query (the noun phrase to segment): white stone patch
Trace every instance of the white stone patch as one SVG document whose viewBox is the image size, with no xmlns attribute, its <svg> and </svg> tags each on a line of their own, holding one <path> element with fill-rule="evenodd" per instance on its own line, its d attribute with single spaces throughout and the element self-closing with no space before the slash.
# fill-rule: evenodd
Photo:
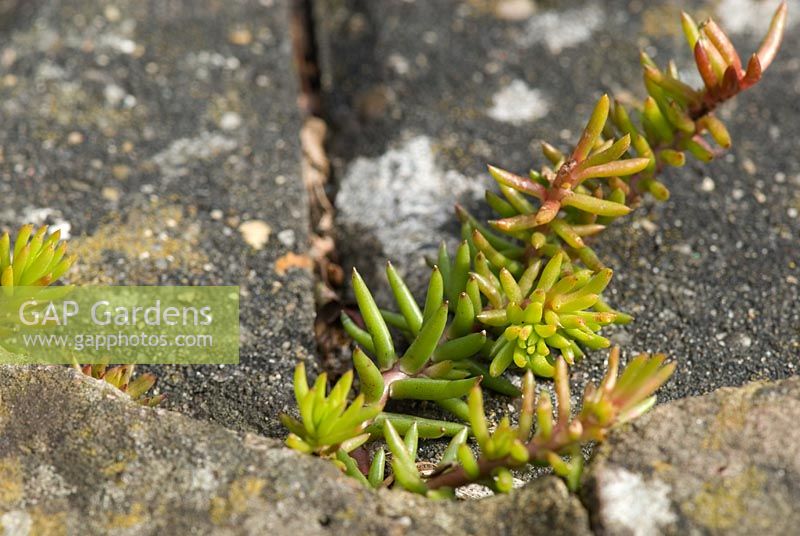
<svg viewBox="0 0 800 536">
<path fill-rule="evenodd" d="M 109 105 L 114 106 L 119 105 L 128 94 L 119 86 L 115 84 L 108 84 L 104 89 L 104 96 L 106 101 Z"/>
<path fill-rule="evenodd" d="M 408 74 L 410 70 L 410 64 L 408 60 L 403 56 L 397 53 L 393 53 L 388 56 L 387 61 L 388 66 L 394 70 L 397 74 L 403 76 Z"/>
<path fill-rule="evenodd" d="M 290 229 L 285 229 L 277 233 L 277 238 L 282 244 L 288 248 L 294 247 L 296 240 L 296 236 L 294 230 Z"/>
<path fill-rule="evenodd" d="M 23 211 L 21 221 L 38 226 L 44 225 L 48 220 L 52 222 L 48 227 L 49 234 L 60 230 L 62 241 L 71 238 L 71 223 L 64 219 L 62 212 L 57 209 L 49 207 L 36 207 L 28 206 Z"/>
<path fill-rule="evenodd" d="M 202 67 L 213 68 L 220 68 L 230 70 L 234 70 L 241 66 L 241 61 L 235 56 L 225 56 L 217 52 L 202 50 L 204 51 L 190 52 L 186 57 L 186 64 L 192 68 Z"/>
<path fill-rule="evenodd" d="M 574 47 L 586 41 L 592 37 L 594 31 L 605 22 L 605 12 L 598 6 L 593 4 L 578 8 L 559 11 L 546 11 L 532 18 L 527 24 L 523 35 L 519 40 L 520 45 L 525 47 L 544 42 L 551 53 L 556 54 L 567 48 Z"/>
<path fill-rule="evenodd" d="M 456 488 L 455 493 L 457 499 L 464 500 L 475 500 L 490 497 L 494 494 L 491 489 L 486 486 L 474 483 Z"/>
<path fill-rule="evenodd" d="M 670 490 L 669 486 L 656 478 L 650 482 L 645 482 L 641 475 L 633 473 L 622 468 L 610 468 L 604 472 L 601 491 L 603 508 L 602 514 L 607 526 L 617 526 L 625 528 L 634 536 L 656 536 L 663 533 L 661 528 L 676 521 L 676 516 L 672 509 L 668 495 Z"/>
<path fill-rule="evenodd" d="M 445 170 L 437 163 L 432 140 L 426 136 L 417 136 L 375 158 L 358 157 L 346 168 L 336 202 L 341 220 L 349 225 L 375 235 L 385 248 L 384 252 L 393 259 L 414 260 L 427 253 L 435 251 L 441 238 L 440 226 L 451 221 L 453 204 L 465 195 L 480 199 L 487 184 L 481 180 L 468 177 L 453 170 Z"/>
<path fill-rule="evenodd" d="M 495 7 L 495 14 L 499 19 L 514 21 L 524 20 L 533 15 L 536 11 L 536 6 L 533 0 L 500 0 Z"/>
<path fill-rule="evenodd" d="M 251 246 L 254 250 L 261 250 L 268 242 L 272 231 L 271 227 L 265 222 L 261 220 L 249 220 L 244 222 L 239 226 L 239 230 L 245 242 Z"/>
<path fill-rule="evenodd" d="M 220 128 L 227 131 L 234 130 L 240 127 L 242 123 L 242 118 L 238 113 L 234 112 L 225 112 L 221 117 L 219 124 Z"/>
<path fill-rule="evenodd" d="M 3 529 L 3 534 L 6 536 L 28 536 L 31 532 L 32 525 L 33 523 L 31 517 L 27 512 L 20 510 L 13 510 L 3 514 L 0 518 L 0 525 Z"/>
<path fill-rule="evenodd" d="M 136 42 L 126 37 L 108 33 L 110 34 L 101 34 L 98 38 L 97 42 L 98 48 L 110 49 L 113 51 L 128 55 L 134 54 L 138 46 Z"/>
<path fill-rule="evenodd" d="M 58 65 L 48 61 L 44 61 L 37 66 L 37 70 L 36 77 L 44 81 L 55 80 L 62 80 L 65 78 L 66 74 L 65 70 Z"/>
<path fill-rule="evenodd" d="M 702 179 L 700 186 L 700 189 L 705 192 L 711 192 L 715 190 L 715 184 L 714 180 L 710 177 L 707 176 Z"/>
<path fill-rule="evenodd" d="M 774 12 L 779 3 L 775 1 L 753 0 L 721 0 L 716 9 L 717 21 L 726 33 L 735 34 L 750 33 L 761 39 L 767 31 Z M 792 15 L 800 9 L 800 0 L 788 0 L 789 15 L 787 21 L 787 34 L 791 27 L 797 24 L 798 17 Z M 740 52 L 745 63 L 750 54 L 744 47 Z"/>
<path fill-rule="evenodd" d="M 52 465 L 43 464 L 37 467 L 28 478 L 26 484 L 26 494 L 29 498 L 28 501 L 33 504 L 71 495 L 77 491 L 75 487 L 68 484 Z"/>
<path fill-rule="evenodd" d="M 197 160 L 208 161 L 222 154 L 232 151 L 237 147 L 237 142 L 233 139 L 216 133 L 204 132 L 194 138 L 181 138 L 174 141 L 165 149 L 152 157 L 152 161 L 157 164 L 166 177 L 174 177 L 181 176 L 190 162 Z"/>
<path fill-rule="evenodd" d="M 191 491 L 201 491 L 208 492 L 215 491 L 219 485 L 218 479 L 215 475 L 214 471 L 211 467 L 205 466 L 201 466 L 192 474 L 191 487 Z"/>
<path fill-rule="evenodd" d="M 481 484 L 472 483 L 467 485 L 456 488 L 455 493 L 457 499 L 464 500 L 476 500 L 494 496 L 495 494 L 490 488 Z M 528 483 L 520 478 L 513 477 L 512 482 L 513 489 L 520 489 Z"/>
<path fill-rule="evenodd" d="M 549 101 L 540 90 L 529 87 L 524 81 L 517 79 L 493 95 L 493 106 L 488 110 L 488 114 L 492 119 L 517 125 L 543 118 L 549 113 L 550 107 Z"/>
</svg>

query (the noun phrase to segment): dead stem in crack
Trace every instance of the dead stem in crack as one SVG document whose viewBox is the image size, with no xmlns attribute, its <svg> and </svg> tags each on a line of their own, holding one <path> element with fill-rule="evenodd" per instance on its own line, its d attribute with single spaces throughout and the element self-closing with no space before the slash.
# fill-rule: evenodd
<svg viewBox="0 0 800 536">
<path fill-rule="evenodd" d="M 346 371 L 349 358 L 349 339 L 338 322 L 342 307 L 340 292 L 344 279 L 344 273 L 338 262 L 338 255 L 333 233 L 335 210 L 332 202 L 330 189 L 331 167 L 325 147 L 328 126 L 322 117 L 324 113 L 321 96 L 320 73 L 314 27 L 313 6 L 310 0 L 291 0 L 291 27 L 294 63 L 299 77 L 299 87 L 298 106 L 305 117 L 300 134 L 302 153 L 301 170 L 309 201 L 310 231 L 310 256 L 314 265 L 314 291 L 316 311 L 315 334 L 322 367 L 336 378 Z"/>
<path fill-rule="evenodd" d="M 310 255 L 314 263 L 314 272 L 315 276 L 314 293 L 317 312 L 314 329 L 323 368 L 336 377 L 340 376 L 347 368 L 350 340 L 340 325 L 339 318 L 342 307 L 339 290 L 344 282 L 343 270 L 339 264 L 335 241 L 333 235 L 334 209 L 326 188 L 330 178 L 330 164 L 325 149 L 327 126 L 323 119 L 316 117 L 307 117 L 300 134 L 303 155 L 302 174 L 308 195 L 311 221 L 311 242 Z"/>
</svg>

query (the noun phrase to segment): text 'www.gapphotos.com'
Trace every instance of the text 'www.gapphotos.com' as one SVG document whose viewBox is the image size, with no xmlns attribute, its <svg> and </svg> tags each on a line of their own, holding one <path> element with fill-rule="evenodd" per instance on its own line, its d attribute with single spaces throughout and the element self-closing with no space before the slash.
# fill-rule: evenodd
<svg viewBox="0 0 800 536">
<path fill-rule="evenodd" d="M 164 348 L 168 347 L 185 348 L 211 348 L 214 344 L 213 334 L 181 334 L 174 336 L 159 334 L 133 334 L 119 333 L 117 334 L 56 335 L 48 334 L 23 334 L 24 345 L 29 348 L 68 348 L 78 351 L 90 349 L 97 350 L 119 348 Z"/>
</svg>

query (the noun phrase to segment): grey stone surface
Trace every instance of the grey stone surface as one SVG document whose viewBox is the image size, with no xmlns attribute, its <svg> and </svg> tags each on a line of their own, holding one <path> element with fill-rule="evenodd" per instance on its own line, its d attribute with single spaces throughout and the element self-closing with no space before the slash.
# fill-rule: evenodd
<svg viewBox="0 0 800 536">
<path fill-rule="evenodd" d="M 513 495 L 466 503 L 430 501 L 404 492 L 375 493 L 340 473 L 332 464 L 282 448 L 278 441 L 250 434 L 237 433 L 163 409 L 141 408 L 115 389 L 66 367 L 27 368 L 0 366 L 0 525 L 7 534 L 245 534 L 250 535 L 279 534 L 503 534 L 542 533 L 562 535 L 589 535 L 588 517 L 577 498 L 555 477 L 533 483 Z"/>
<path fill-rule="evenodd" d="M 222 367 L 157 367 L 161 390 L 169 394 L 167 406 L 237 428 L 282 435 L 276 415 L 292 405 L 289 377 L 297 360 L 304 359 L 313 370 L 311 274 L 291 266 L 307 252 L 307 203 L 300 175 L 299 118 L 296 109 L 297 89 L 290 54 L 288 1 L 173 1 L 169 2 L 50 0 L 26 3 L 4 18 L 0 35 L 0 197 L 0 227 L 13 228 L 27 222 L 55 224 L 73 236 L 73 250 L 80 254 L 79 268 L 70 275 L 71 282 L 118 284 L 232 284 L 241 286 L 242 365 Z M 242 225 L 253 221 L 272 232 L 260 251 L 243 240 Z"/>
<path fill-rule="evenodd" d="M 599 93 L 643 92 L 637 54 L 642 47 L 660 63 L 674 56 L 681 69 L 691 73 L 691 56 L 679 29 L 679 8 L 717 17 L 744 54 L 756 48 L 776 2 L 729 0 L 718 2 L 579 2 L 470 1 L 416 2 L 386 0 L 370 1 L 321 1 L 317 15 L 322 36 L 326 98 L 334 129 L 331 151 L 339 187 L 340 249 L 379 285 L 381 264 L 374 256 L 388 256 L 419 282 L 425 277 L 420 259 L 444 232 L 454 241 L 458 233 L 450 215 L 455 200 L 475 206 L 474 193 L 487 183 L 487 162 L 521 173 L 542 165 L 537 143 L 544 138 L 565 149 L 574 143 Z M 693 162 L 664 176 L 673 196 L 666 204 L 647 204 L 606 231 L 595 244 L 616 274 L 608 295 L 612 303 L 637 317 L 632 326 L 608 331 L 629 356 L 642 351 L 663 352 L 678 362 L 678 374 L 663 391 L 664 399 L 678 398 L 760 378 L 781 378 L 797 373 L 800 315 L 797 256 L 800 171 L 797 98 L 800 91 L 800 35 L 796 30 L 800 3 L 792 1 L 786 42 L 761 83 L 721 110 L 734 138 L 734 150 L 709 166 Z M 576 382 L 599 376 L 604 356 L 597 351 L 575 369 Z"/>
<path fill-rule="evenodd" d="M 796 506 L 800 500 L 800 440 L 796 424 L 800 414 L 800 377 L 778 382 L 755 382 L 738 389 L 725 388 L 706 396 L 684 399 L 663 405 L 622 431 L 614 434 L 596 453 L 583 489 L 593 516 L 593 527 L 601 534 L 627 535 L 668 534 L 790 534 L 796 532 L 800 517 Z"/>
</svg>

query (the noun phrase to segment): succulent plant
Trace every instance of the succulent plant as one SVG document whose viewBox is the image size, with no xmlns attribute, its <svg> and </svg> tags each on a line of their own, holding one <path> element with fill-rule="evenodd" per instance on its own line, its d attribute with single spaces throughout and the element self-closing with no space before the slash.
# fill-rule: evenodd
<svg viewBox="0 0 800 536">
<path fill-rule="evenodd" d="M 389 399 L 412 399 L 433 401 L 462 418 L 466 418 L 466 406 L 459 400 L 484 376 L 484 385 L 502 394 L 518 396 L 519 390 L 505 378 L 488 378 L 486 366 L 477 357 L 487 346 L 486 330 L 478 330 L 477 316 L 480 312 L 480 293 L 475 280 L 468 275 L 469 264 L 457 264 L 444 270 L 434 267 L 431 273 L 424 306 L 419 306 L 401 277 L 389 262 L 387 266 L 387 275 L 399 313 L 380 309 L 359 273 L 354 269 L 352 283 L 364 328 L 346 314 L 342 315 L 343 326 L 358 345 L 353 354 L 353 362 L 368 401 L 379 400 L 383 405 Z M 450 285 L 455 278 L 470 279 L 465 285 L 466 290 L 457 295 L 454 314 L 449 318 L 450 301 L 445 301 L 446 280 Z M 390 327 L 399 331 L 409 345 L 401 355 L 396 350 Z M 469 255 L 460 255 L 468 261 Z"/>
<path fill-rule="evenodd" d="M 722 29 L 711 18 L 698 25 L 688 14 L 682 12 L 682 26 L 704 84 L 703 88 L 695 89 L 680 80 L 675 62 L 671 61 L 662 69 L 645 53 L 641 53 L 644 83 L 648 95 L 642 103 L 632 103 L 640 124 L 635 123 L 627 107 L 619 100 L 612 102 L 606 94 L 600 98 L 578 142 L 570 154 L 565 154 L 545 141 L 541 151 L 550 164 L 523 177 L 490 165 L 489 171 L 499 186 L 503 197 L 487 191 L 486 201 L 499 216 L 484 227 L 460 207 L 458 211 L 466 235 L 477 230 L 507 258 L 503 262 L 524 265 L 533 257 L 552 256 L 561 249 L 591 269 L 601 269 L 603 264 L 586 244 L 584 238 L 599 233 L 611 221 L 630 212 L 632 204 L 645 192 L 660 200 L 669 198 L 668 188 L 655 177 L 664 166 L 684 166 L 687 152 L 703 162 L 709 161 L 717 154 L 708 141 L 716 143 L 720 149 L 730 148 L 731 139 L 726 126 L 712 113 L 720 104 L 754 85 L 774 59 L 781 42 L 787 15 L 787 5 L 784 0 L 776 11 L 768 33 L 758 51 L 751 56 L 745 70 L 735 49 Z"/>
<path fill-rule="evenodd" d="M 772 61 L 782 40 L 787 12 L 787 4 L 783 1 L 773 17 L 771 27 L 758 52 L 751 56 L 746 71 L 726 34 L 710 19 L 698 25 L 684 12 L 681 22 L 705 86 L 696 90 L 679 80 L 674 61 L 662 71 L 644 52 L 641 56 L 647 99 L 635 107 L 640 123 L 634 123 L 625 105 L 604 95 L 599 99 L 574 149 L 567 155 L 545 142 L 541 149 L 549 165 L 524 177 L 489 165 L 489 170 L 503 196 L 487 191 L 486 202 L 499 217 L 482 224 L 462 207 L 455 207 L 474 270 L 470 274 L 490 305 L 475 316 L 491 337 L 502 330 L 505 340 L 492 346 L 490 374 L 497 375 L 512 364 L 533 370 L 540 376 L 552 376 L 556 352 L 570 364 L 587 350 L 608 347 L 608 340 L 597 334 L 604 325 L 630 322 L 631 316 L 611 309 L 599 295 L 613 276 L 589 245 L 588 240 L 599 233 L 613 220 L 630 212 L 641 194 L 648 193 L 660 201 L 669 198 L 669 191 L 655 176 L 665 166 L 683 166 L 687 152 L 704 162 L 716 155 L 707 138 L 725 150 L 732 143 L 724 124 L 712 114 L 718 105 L 755 84 Z M 459 279 L 448 288 L 450 299 L 466 286 Z M 440 252 L 439 266 L 449 260 Z"/>
<path fill-rule="evenodd" d="M 325 457 L 339 456 L 338 451 L 349 452 L 364 444 L 368 439 L 380 436 L 387 423 L 395 423 L 401 430 L 406 430 L 412 425 L 422 432 L 423 437 L 434 438 L 455 434 L 466 427 L 462 424 L 425 419 L 398 414 L 382 412 L 386 399 L 380 395 L 384 391 L 372 382 L 380 381 L 380 373 L 371 364 L 369 376 L 360 371 L 361 391 L 351 402 L 347 400 L 353 381 L 353 370 L 344 374 L 328 392 L 327 387 L 327 374 L 323 373 L 318 376 L 313 386 L 309 388 L 304 363 L 296 366 L 293 383 L 300 419 L 285 414 L 281 415 L 281 420 L 290 432 L 286 442 L 287 446 L 299 451 Z M 370 359 L 362 353 L 357 359 L 363 364 Z"/>
<path fill-rule="evenodd" d="M 675 364 L 664 364 L 664 355 L 650 356 L 644 354 L 634 357 L 618 378 L 619 348 L 614 348 L 610 354 L 607 372 L 599 385 L 587 384 L 580 410 L 572 415 L 566 362 L 562 359 L 557 360 L 555 377 L 556 413 L 548 391 L 542 389 L 537 397 L 533 372 L 528 371 L 523 379 L 521 409 L 514 426 L 507 415 L 491 431 L 484 411 L 482 390 L 476 385 L 469 394 L 469 413 L 470 429 L 465 428 L 454 435 L 439 462 L 425 473 L 416 462 L 419 429 L 416 423 L 399 432 L 390 421 L 383 429 L 384 438 L 391 453 L 392 480 L 406 490 L 436 498 L 453 497 L 455 488 L 474 483 L 486 485 L 497 493 L 510 492 L 513 486 L 512 470 L 528 464 L 550 466 L 557 475 L 565 479 L 570 489 L 577 489 L 583 467 L 582 447 L 591 442 L 603 441 L 611 429 L 644 413 L 656 403 L 654 393 L 673 373 Z M 345 472 L 372 487 L 384 486 L 391 482 L 384 479 L 385 453 L 381 448 L 373 457 L 367 479 L 344 449 L 339 449 L 337 458 Z M 480 455 L 476 457 L 467 442 L 470 432 L 477 444 Z"/>
<path fill-rule="evenodd" d="M 134 379 L 134 364 L 127 364 L 110 367 L 102 364 L 76 366 L 82 373 L 93 378 L 105 381 L 130 396 L 132 400 L 142 405 L 152 407 L 159 405 L 166 398 L 165 394 L 146 396 L 149 391 L 153 388 L 157 380 L 155 375 L 151 373 L 138 374 Z"/>
<path fill-rule="evenodd" d="M 506 492 L 511 490 L 511 476 L 509 469 L 529 463 L 549 465 L 557 475 L 564 477 L 572 490 L 577 487 L 583 464 L 581 447 L 590 442 L 604 440 L 609 430 L 646 412 L 655 402 L 654 392 L 670 377 L 675 368 L 674 363 L 664 364 L 664 355 L 649 356 L 642 354 L 634 358 L 617 378 L 620 349 L 614 348 L 610 353 L 607 371 L 599 386 L 588 384 L 585 390 L 581 409 L 571 417 L 569 384 L 566 361 L 559 359 L 556 364 L 555 385 L 557 411 L 554 418 L 552 401 L 547 391 L 536 397 L 533 373 L 529 370 L 524 377 L 521 409 L 517 426 L 512 426 L 508 418 L 503 418 L 491 433 L 484 413 L 481 391 L 477 387 L 470 392 L 469 403 L 471 429 L 480 448 L 481 455 L 476 459 L 466 445 L 459 447 L 458 463 L 454 463 L 425 481 L 426 490 L 453 488 L 473 482 L 483 482 L 496 491 Z"/>
<path fill-rule="evenodd" d="M 555 353 L 559 351 L 569 364 L 584 355 L 580 345 L 594 350 L 610 346 L 609 340 L 597 334 L 601 327 L 616 322 L 627 321 L 627 316 L 607 309 L 600 300 L 600 294 L 609 282 L 613 273 L 608 268 L 595 273 L 587 269 L 573 271 L 571 266 L 565 271 L 561 271 L 565 255 L 558 253 L 543 266 L 541 260 L 532 263 L 518 281 L 505 269 L 501 269 L 498 277 L 480 278 L 480 289 L 489 299 L 491 305 L 476 316 L 482 324 L 503 328 L 502 333 L 490 350 L 491 364 L 488 370 L 493 377 L 502 374 L 512 363 L 535 372 L 539 376 L 551 378 L 554 374 Z"/>
<path fill-rule="evenodd" d="M 76 255 L 66 255 L 67 243 L 60 240 L 61 236 L 60 230 L 47 234 L 48 226 L 42 226 L 37 229 L 30 223 L 21 227 L 13 241 L 7 231 L 0 238 L 0 287 L 4 288 L 4 298 L 0 304 L 0 317 L 6 320 L 10 313 L 8 307 L 16 303 L 9 299 L 13 292 L 14 287 L 45 287 L 57 282 L 69 269 L 77 259 Z M 104 381 L 124 392 L 139 404 L 152 407 L 159 405 L 167 395 L 146 395 L 154 386 L 157 380 L 154 374 L 150 373 L 139 374 L 134 378 L 135 365 L 131 364 L 119 365 L 111 367 L 105 364 L 83 365 L 73 364 L 77 369 L 87 376 Z M 4 334 L 6 330 L 4 325 L 0 330 Z"/>
<path fill-rule="evenodd" d="M 575 490 L 583 467 L 582 445 L 603 440 L 611 428 L 645 413 L 655 402 L 654 392 L 665 383 L 676 368 L 661 355 L 634 357 L 618 379 L 619 349 L 612 349 L 606 374 L 599 386 L 587 386 L 580 411 L 571 415 L 567 368 L 588 351 L 611 345 L 599 332 L 607 325 L 631 322 L 631 316 L 611 308 L 601 296 L 613 275 L 588 244 L 614 220 L 629 213 L 644 193 L 665 201 L 670 192 L 656 177 L 665 166 L 684 166 L 687 152 L 704 162 L 732 144 L 725 126 L 712 114 L 720 104 L 756 83 L 775 57 L 785 28 L 787 5 L 784 0 L 777 9 L 766 37 L 745 68 L 728 38 L 711 18 L 699 25 L 682 13 L 682 25 L 705 87 L 696 90 L 680 80 L 674 61 L 661 70 L 646 54 L 640 55 L 647 96 L 643 103 L 612 102 L 606 94 L 599 99 L 576 146 L 567 155 L 546 142 L 541 146 L 548 165 L 522 176 L 489 165 L 501 195 L 488 191 L 484 199 L 497 216 L 484 224 L 459 205 L 455 212 L 461 223 L 462 242 L 452 258 L 443 244 L 433 264 L 425 301 L 421 308 L 391 263 L 386 270 L 398 312 L 380 309 L 360 275 L 354 270 L 352 282 L 360 316 L 342 314 L 343 327 L 357 344 L 352 357 L 361 392 L 348 406 L 347 397 L 354 376 L 346 374 L 326 397 L 324 373 L 309 390 L 301 365 L 294 380 L 301 420 L 283 417 L 291 433 L 286 443 L 298 450 L 332 458 L 348 474 L 374 488 L 395 482 L 402 488 L 434 498 L 453 497 L 455 488 L 478 481 L 501 493 L 512 489 L 511 470 L 529 463 L 549 466 Z M 491 431 L 483 409 L 481 386 L 509 396 L 522 396 L 522 409 L 515 425 L 505 417 Z M 383 411 L 389 400 L 407 398 L 433 401 L 470 426 Z M 453 437 L 441 461 L 431 472 L 421 471 L 416 460 L 419 438 Z M 383 438 L 392 454 L 392 475 L 386 478 L 386 452 L 380 448 L 363 474 L 364 442 Z M 535 395 L 534 375 L 554 378 L 557 413 L 547 392 Z M 502 375 L 513 364 L 525 371 L 521 391 Z M 466 441 L 472 433 L 481 453 L 476 458 Z M 628 108 L 636 111 L 636 123 Z"/>
<path fill-rule="evenodd" d="M 6 231 L 0 238 L 0 287 L 4 288 L 4 298 L 0 304 L 0 316 L 6 321 L 10 313 L 9 307 L 16 303 L 11 299 L 14 287 L 45 287 L 57 282 L 69 269 L 76 260 L 76 255 L 66 255 L 67 243 L 60 240 L 61 234 L 59 230 L 47 235 L 48 226 L 42 226 L 37 229 L 31 224 L 21 226 L 13 242 Z M 134 364 L 127 364 L 110 367 L 105 364 L 83 365 L 73 364 L 82 373 L 93 378 L 102 380 L 124 392 L 139 404 L 152 407 L 159 405 L 167 396 L 163 394 L 148 396 L 148 392 L 153 388 L 157 380 L 154 374 L 150 373 L 139 374 L 134 378 Z M 7 327 L 3 326 L 0 331 L 5 333 Z M 48 294 L 53 297 L 60 294 Z"/>
<path fill-rule="evenodd" d="M 58 230 L 47 236 L 48 226 L 43 226 L 34 232 L 34 226 L 29 223 L 20 228 L 15 240 L 12 242 L 7 231 L 0 238 L 0 286 L 8 288 L 18 286 L 46 286 L 55 282 L 68 270 L 75 260 L 75 255 L 65 256 L 67 249 L 67 242 L 60 242 L 60 231 Z"/>
<path fill-rule="evenodd" d="M 320 374 L 310 389 L 306 379 L 305 367 L 301 362 L 295 370 L 294 381 L 295 394 L 301 418 L 300 422 L 289 415 L 282 415 L 282 422 L 291 432 L 287 440 L 287 445 L 299 451 L 324 455 L 335 453 L 339 449 L 348 452 L 358 447 L 368 440 L 370 435 L 366 430 L 367 425 L 381 410 L 381 406 L 375 403 L 365 406 L 365 396 L 361 394 L 349 404 L 347 399 L 352 384 L 353 376 L 352 370 L 344 374 L 327 395 L 327 373 Z"/>
</svg>

